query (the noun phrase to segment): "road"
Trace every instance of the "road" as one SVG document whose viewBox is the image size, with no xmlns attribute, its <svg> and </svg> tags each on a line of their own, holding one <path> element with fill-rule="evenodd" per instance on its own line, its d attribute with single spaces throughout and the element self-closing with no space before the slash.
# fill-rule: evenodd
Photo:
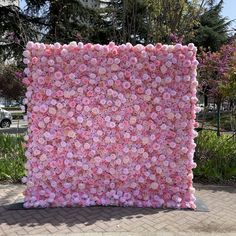
<svg viewBox="0 0 236 236">
<path fill-rule="evenodd" d="M 13 122 L 11 126 L 9 127 L 11 128 L 0 128 L 0 134 L 4 133 L 13 134 L 20 134 L 18 133 L 22 134 L 26 132 L 27 130 L 27 122 L 23 120 L 13 120 Z"/>
</svg>

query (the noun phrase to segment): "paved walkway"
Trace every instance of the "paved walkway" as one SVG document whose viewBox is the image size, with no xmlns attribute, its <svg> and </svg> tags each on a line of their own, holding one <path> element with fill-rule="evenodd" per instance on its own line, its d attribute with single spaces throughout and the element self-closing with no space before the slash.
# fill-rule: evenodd
<svg viewBox="0 0 236 236">
<path fill-rule="evenodd" d="M 227 187 L 196 185 L 197 190 L 196 195 L 208 208 L 209 212 L 152 209 L 144 208 L 95 207 L 83 208 L 67 208 L 45 209 L 21 210 L 9 210 L 6 206 L 11 203 L 18 201 L 22 198 L 23 185 L 0 185 L 0 235 L 65 235 L 102 236 L 152 236 L 160 235 L 167 236 L 182 235 L 186 236 L 203 235 L 209 235 L 213 236 L 222 235 L 227 236 L 229 235 L 236 236 L 236 189 L 233 187 Z"/>
</svg>

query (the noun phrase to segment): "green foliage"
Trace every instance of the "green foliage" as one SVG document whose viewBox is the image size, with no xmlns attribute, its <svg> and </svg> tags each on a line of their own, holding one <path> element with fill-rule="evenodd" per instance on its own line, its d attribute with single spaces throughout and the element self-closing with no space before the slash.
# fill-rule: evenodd
<svg viewBox="0 0 236 236">
<path fill-rule="evenodd" d="M 6 180 L 14 182 L 18 182 L 25 174 L 25 170 L 24 164 L 25 166 L 26 159 L 23 146 L 22 145 L 23 140 L 23 136 L 13 136 L 0 134 L 0 179 L 1 181 Z"/>
<path fill-rule="evenodd" d="M 205 96 L 213 98 L 217 106 L 217 132 L 220 137 L 220 108 L 222 103 L 226 98 L 231 99 L 235 96 L 235 92 L 233 89 L 235 85 L 235 79 L 231 76 L 232 72 L 231 72 L 234 67 L 235 63 L 236 44 L 233 40 L 231 42 L 220 47 L 219 51 L 214 52 L 201 50 L 201 54 L 199 55 L 198 60 L 200 63 L 198 69 L 198 79 L 200 83 L 199 89 Z"/>
<path fill-rule="evenodd" d="M 161 42 L 164 43 L 170 43 L 170 35 L 173 34 L 186 39 L 187 42 L 194 37 L 194 31 L 199 25 L 200 16 L 205 9 L 201 1 L 195 0 L 191 1 L 179 0 L 174 1 L 172 0 L 114 0 L 109 2 L 101 1 L 107 6 L 103 9 L 103 13 L 102 15 L 105 21 L 107 21 L 109 26 L 106 30 L 109 32 L 110 38 L 116 42 L 121 43 L 130 42 L 135 44 L 140 43 L 144 44 Z"/>
<path fill-rule="evenodd" d="M 219 50 L 222 45 L 227 42 L 228 38 L 229 38 L 228 33 L 228 28 L 231 23 L 227 18 L 221 16 L 224 1 L 222 0 L 215 4 L 214 2 L 216 1 L 211 1 L 208 5 L 208 9 L 205 13 L 201 15 L 200 19 L 200 23 L 199 26 L 196 31 L 196 37 L 193 38 L 193 42 L 198 46 L 200 47 L 200 46 L 208 50 L 215 51 Z"/>
<path fill-rule="evenodd" d="M 107 43 L 108 36 L 107 35 L 107 24 L 103 20 L 96 9 L 87 8 L 82 4 L 80 0 L 72 0 L 68 1 L 64 0 L 59 1 L 57 0 L 42 0 L 38 1 L 32 0 L 26 0 L 26 9 L 23 10 L 16 6 L 11 5 L 7 6 L 0 5 L 0 61 L 4 61 L 8 60 L 18 64 L 21 62 L 22 57 L 22 53 L 27 42 L 30 41 L 38 41 L 48 43 L 53 43 L 58 42 L 63 43 L 67 43 L 71 41 L 79 41 L 99 43 Z"/>
<path fill-rule="evenodd" d="M 25 92 L 25 88 L 22 82 L 23 73 L 21 72 L 22 70 L 18 67 L 14 65 L 0 65 L 0 96 L 3 96 L 7 98 L 17 100 L 22 97 L 23 97 Z"/>
<path fill-rule="evenodd" d="M 10 61 L 14 59 L 15 64 L 16 63 L 21 61 L 22 55 L 23 50 L 26 43 L 31 40 L 35 41 L 38 35 L 37 29 L 35 24 L 36 18 L 30 18 L 22 12 L 22 10 L 18 7 L 13 5 L 5 6 L 0 6 L 0 61 L 10 60 Z"/>
<path fill-rule="evenodd" d="M 233 117 L 230 119 L 221 119 L 221 126 L 224 130 L 229 131 L 233 130 L 232 129 L 233 124 L 232 126 L 233 120 L 232 122 L 233 118 Z"/>
<path fill-rule="evenodd" d="M 114 0 L 109 2 L 105 1 L 100 1 L 105 7 L 101 9 L 102 17 L 108 26 L 106 30 L 110 41 L 113 41 L 121 44 L 122 43 L 130 42 L 134 44 L 140 43 L 144 43 L 147 38 L 147 32 L 148 26 L 147 17 L 148 11 L 147 5 L 145 1 L 135 0 Z"/>
<path fill-rule="evenodd" d="M 223 134 L 219 138 L 216 133 L 211 131 L 201 131 L 198 136 L 196 140 L 197 147 L 195 153 L 195 160 L 197 164 L 197 168 L 193 171 L 196 176 L 203 177 L 211 181 L 227 180 L 236 177 L 236 141 L 231 138 L 230 135 Z"/>
<path fill-rule="evenodd" d="M 148 41 L 152 43 L 161 42 L 170 43 L 170 35 L 173 33 L 180 37 L 184 37 L 186 41 L 190 41 L 194 36 L 195 27 L 196 29 L 199 24 L 200 16 L 204 10 L 203 4 L 201 3 L 206 1 L 199 1 L 195 0 L 191 1 L 179 0 L 174 1 L 170 0 L 144 0 L 147 4 L 148 9 L 148 13 L 147 17 L 148 23 L 147 25 L 148 29 Z"/>
<path fill-rule="evenodd" d="M 230 70 L 228 74 L 228 83 L 226 84 L 222 84 L 221 86 L 221 90 L 222 94 L 226 97 L 228 97 L 234 101 L 236 101 L 236 49 L 234 55 L 232 58 L 232 62 L 230 66 Z"/>
<path fill-rule="evenodd" d="M 67 43 L 71 41 L 91 41 L 91 37 L 94 40 L 103 40 L 103 28 L 101 31 L 101 25 L 104 23 L 101 18 L 96 9 L 86 7 L 82 4 L 80 0 L 69 0 L 71 1 L 63 0 L 42 0 L 38 1 L 32 0 L 26 0 L 27 8 L 25 13 L 31 18 L 39 17 L 35 23 L 41 27 L 41 41 L 51 43 L 58 42 L 63 43 Z M 103 25 L 104 29 L 107 26 Z"/>
<path fill-rule="evenodd" d="M 80 0 L 73 0 L 69 1 L 63 0 L 26 0 L 26 9 L 23 11 L 15 6 L 0 7 L 0 13 L 1 27 L 0 32 L 2 36 L 0 48 L 0 54 L 5 55 L 5 59 L 9 57 L 18 59 L 22 55 L 22 51 L 27 41 L 38 41 L 48 43 L 60 42 L 61 43 L 67 43 L 71 41 L 79 41 L 106 44 L 110 41 L 114 41 L 119 44 L 129 42 L 135 44 L 140 43 L 144 44 L 161 42 L 164 43 L 171 43 L 172 34 L 186 43 L 195 39 L 195 43 L 199 46 L 210 47 L 214 49 L 227 40 L 227 28 L 230 22 L 220 16 L 222 8 L 223 1 L 215 5 L 212 0 L 194 0 L 190 1 L 182 0 L 114 0 L 110 1 L 102 0 L 96 0 L 104 6 L 98 9 L 85 7 Z"/>
</svg>

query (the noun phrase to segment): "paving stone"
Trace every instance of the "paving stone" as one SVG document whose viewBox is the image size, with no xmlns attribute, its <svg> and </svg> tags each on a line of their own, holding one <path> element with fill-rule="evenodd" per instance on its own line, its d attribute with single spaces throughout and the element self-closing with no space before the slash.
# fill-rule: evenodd
<svg viewBox="0 0 236 236">
<path fill-rule="evenodd" d="M 236 236 L 236 189 L 232 187 L 208 186 L 200 185 L 196 185 L 197 188 L 196 195 L 208 208 L 209 212 L 186 211 L 163 209 L 104 207 L 70 208 L 15 210 L 8 210 L 7 205 L 17 202 L 22 198 L 22 193 L 25 188 L 23 185 L 0 185 L 0 236 L 23 235 L 58 235 L 76 235 L 77 232 L 80 236 L 161 236 L 183 236 L 188 235 L 195 236 L 216 236 L 220 235 L 229 236 Z"/>
</svg>

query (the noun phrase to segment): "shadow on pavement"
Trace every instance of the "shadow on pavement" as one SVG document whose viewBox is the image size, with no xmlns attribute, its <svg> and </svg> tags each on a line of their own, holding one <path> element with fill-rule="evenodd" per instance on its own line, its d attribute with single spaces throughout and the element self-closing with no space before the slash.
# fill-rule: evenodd
<svg viewBox="0 0 236 236">
<path fill-rule="evenodd" d="M 136 208 L 126 207 L 128 208 L 120 207 L 107 207 L 97 206 L 95 207 L 86 207 L 82 208 L 78 207 L 74 208 L 49 208 L 45 209 L 13 210 L 5 210 L 5 217 L 0 217 L 0 224 L 5 223 L 9 225 L 17 225 L 23 226 L 27 225 L 32 227 L 36 225 L 51 224 L 55 226 L 59 226 L 63 223 L 70 227 L 76 224 L 83 224 L 86 226 L 92 225 L 99 221 L 108 221 L 126 219 L 136 219 L 144 217 L 144 215 L 150 215 L 157 214 L 161 212 L 169 212 L 174 210 L 166 209 Z M 3 207 L 6 208 L 7 206 Z"/>
<path fill-rule="evenodd" d="M 129 219 L 133 220 L 144 217 L 146 215 L 153 215 L 161 213 L 166 213 L 176 211 L 172 209 L 157 209 L 149 208 L 127 207 L 116 207 L 110 206 L 102 207 L 104 206 L 84 207 L 60 208 L 48 208 L 44 209 L 40 208 L 34 209 L 24 209 L 22 206 L 22 196 L 16 200 L 14 204 L 8 204 L 10 203 L 8 199 L 12 199 L 13 196 L 19 194 L 19 188 L 11 188 L 1 199 L 2 206 L 0 208 L 0 224 L 6 223 L 8 225 L 12 225 L 29 226 L 33 227 L 38 225 L 51 224 L 55 226 L 58 226 L 62 224 L 65 224 L 70 227 L 76 224 L 83 224 L 86 226 L 92 225 L 98 222 L 105 221 L 103 222 L 115 220 Z M 194 212 L 191 210 L 183 210 L 186 212 Z"/>
</svg>

